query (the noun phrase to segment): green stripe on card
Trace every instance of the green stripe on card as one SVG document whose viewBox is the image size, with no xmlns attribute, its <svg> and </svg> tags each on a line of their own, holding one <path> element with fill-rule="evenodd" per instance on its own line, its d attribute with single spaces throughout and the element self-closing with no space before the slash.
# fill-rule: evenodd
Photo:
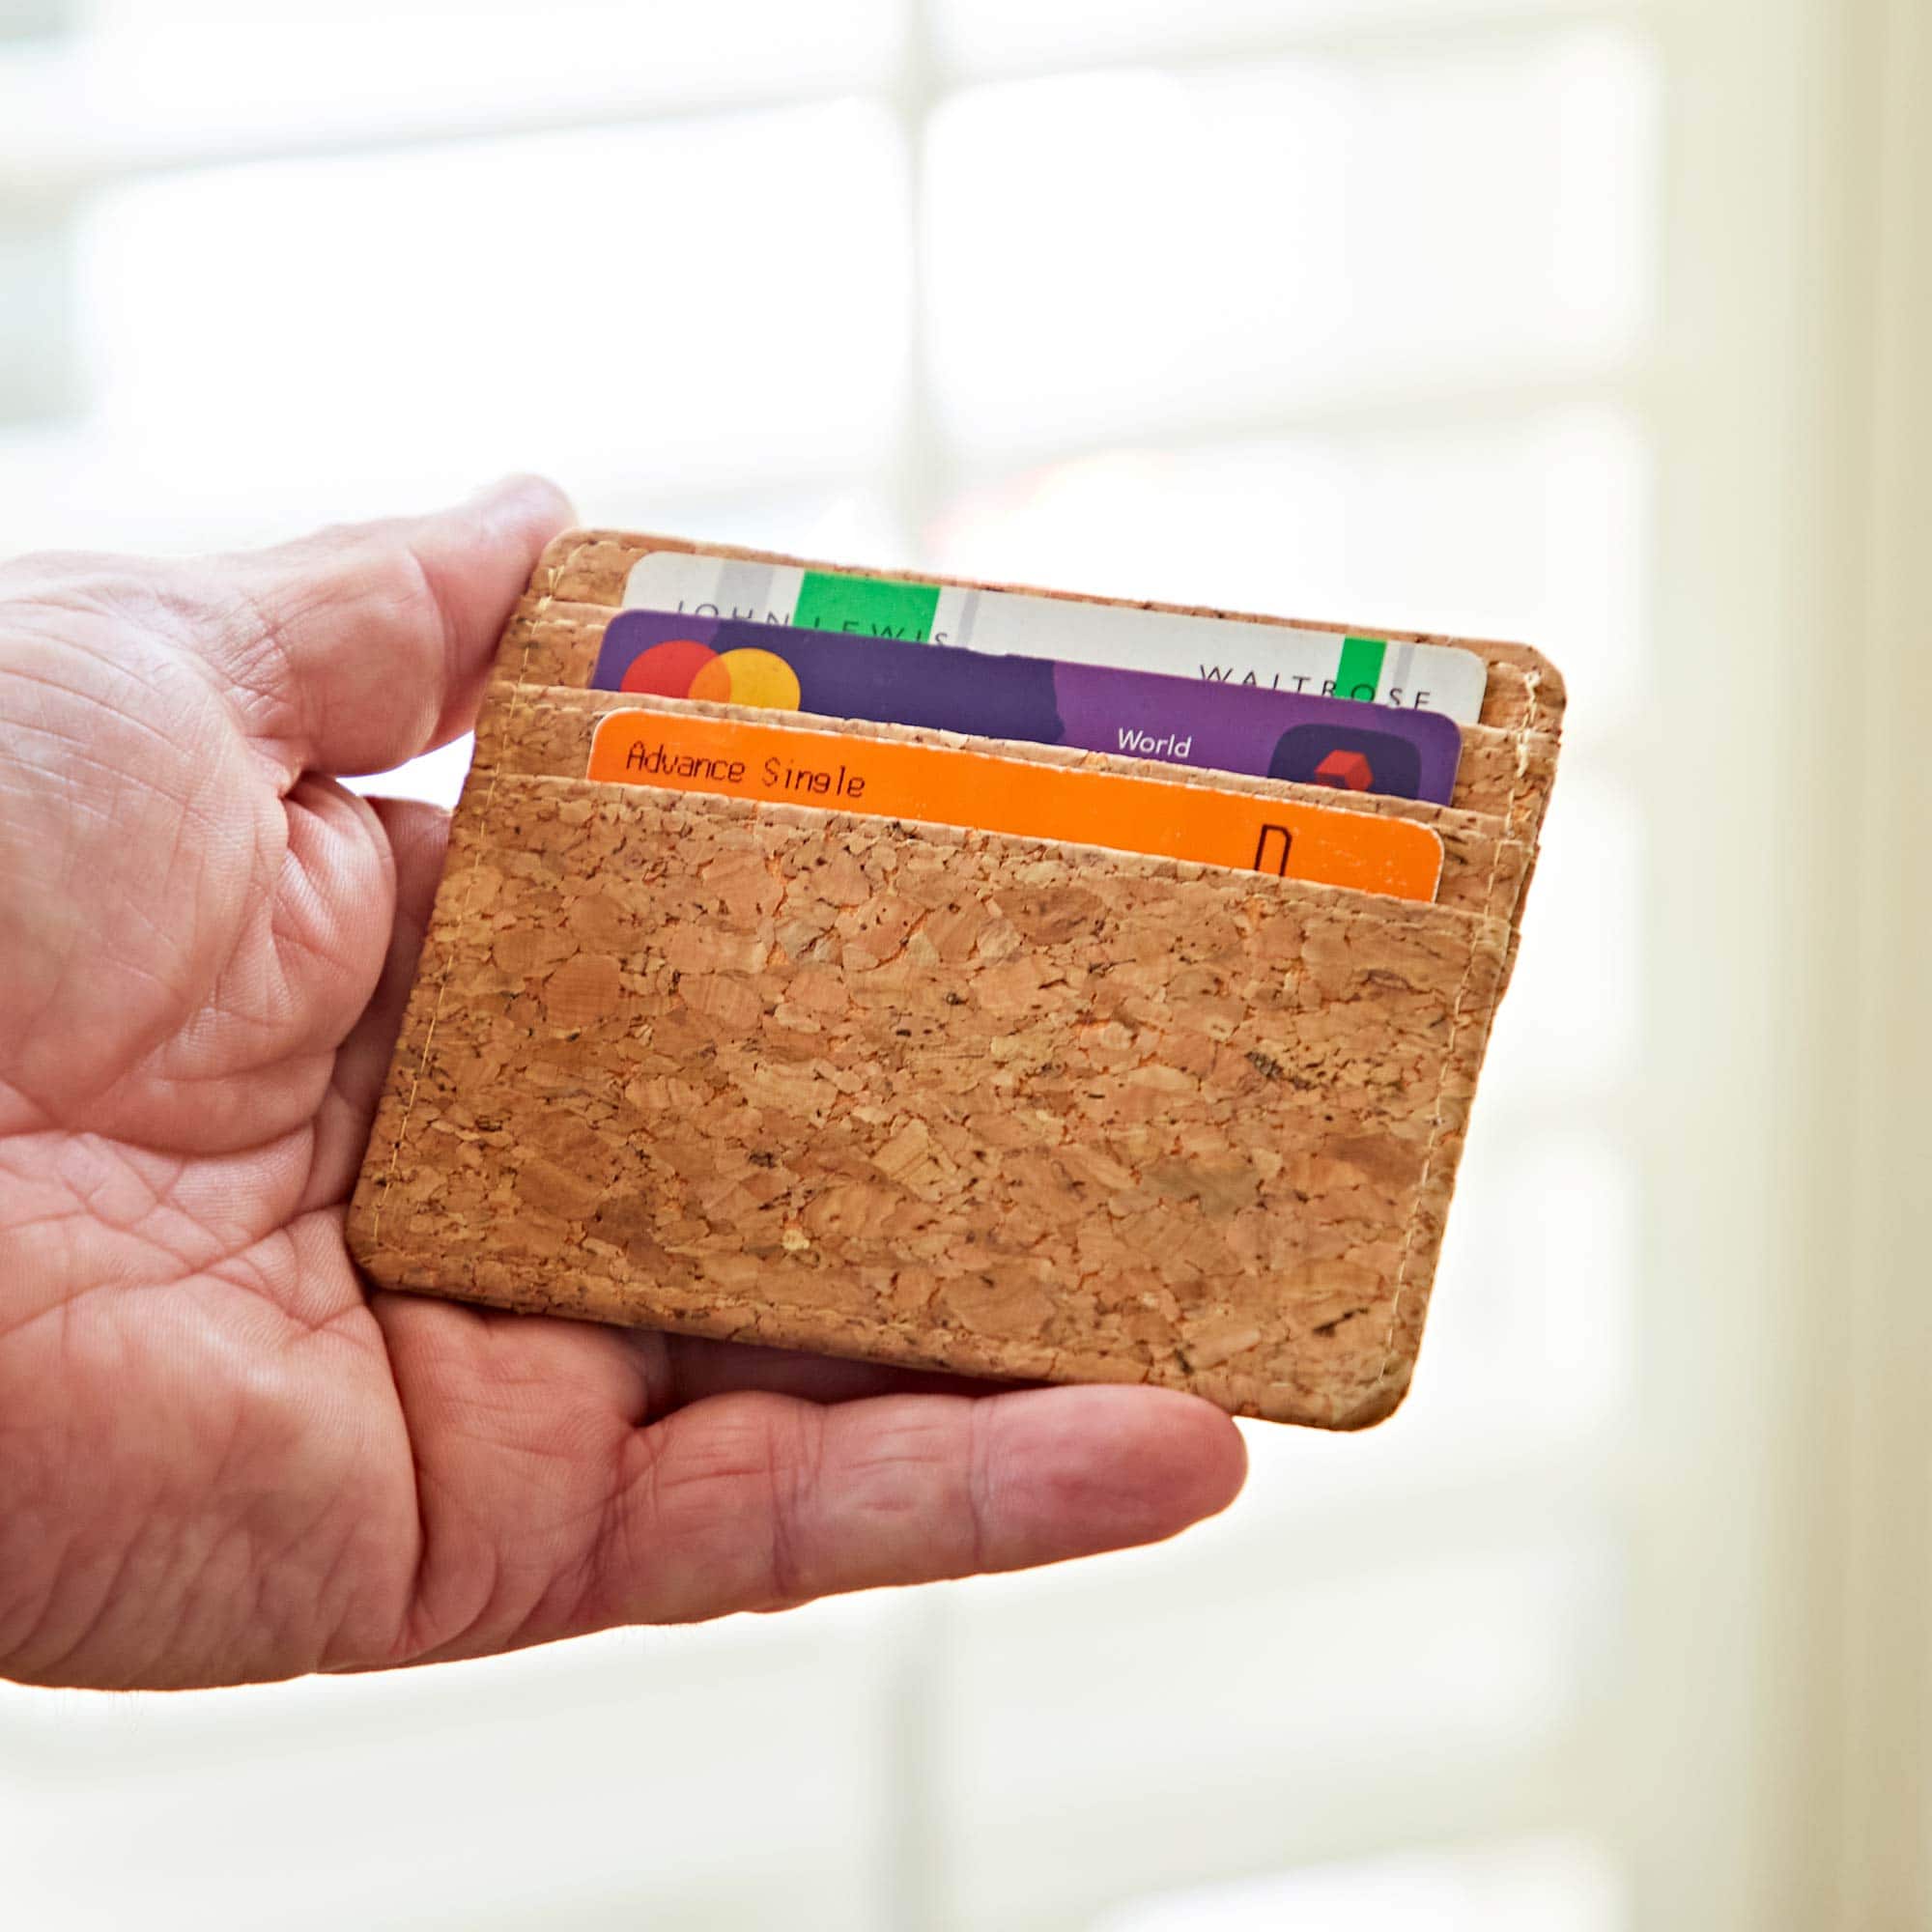
<svg viewBox="0 0 1932 1932">
<path fill-rule="evenodd" d="M 791 621 L 798 627 L 923 641 L 928 639 L 941 593 L 937 585 L 810 571 L 804 575 Z"/>
<path fill-rule="evenodd" d="M 1386 644 L 1381 640 L 1349 636 L 1344 641 L 1335 677 L 1335 696 L 1374 702 L 1379 693 Z"/>
</svg>

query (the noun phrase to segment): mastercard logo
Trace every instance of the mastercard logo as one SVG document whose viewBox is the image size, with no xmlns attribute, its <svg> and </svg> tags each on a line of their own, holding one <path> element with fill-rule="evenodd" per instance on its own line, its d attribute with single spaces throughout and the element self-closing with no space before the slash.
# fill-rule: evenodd
<svg viewBox="0 0 1932 1932">
<path fill-rule="evenodd" d="M 625 693 L 732 703 L 752 707 L 796 710 L 801 707 L 801 685 L 792 666 L 777 654 L 760 648 L 736 648 L 720 653 L 694 639 L 667 639 L 642 650 L 625 669 L 618 688 Z"/>
</svg>

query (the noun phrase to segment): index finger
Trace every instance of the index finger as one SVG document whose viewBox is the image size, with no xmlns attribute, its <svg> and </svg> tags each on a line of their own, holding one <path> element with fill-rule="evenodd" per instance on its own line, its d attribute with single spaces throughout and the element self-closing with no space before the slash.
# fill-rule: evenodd
<svg viewBox="0 0 1932 1932">
<path fill-rule="evenodd" d="M 391 769 L 470 728 L 500 631 L 548 540 L 570 522 L 570 508 L 559 490 L 540 478 L 518 477 L 432 515 L 339 527 L 268 551 L 201 560 L 209 581 L 196 645 L 228 686 L 253 737 L 284 754 L 292 768 L 350 777 Z"/>
</svg>

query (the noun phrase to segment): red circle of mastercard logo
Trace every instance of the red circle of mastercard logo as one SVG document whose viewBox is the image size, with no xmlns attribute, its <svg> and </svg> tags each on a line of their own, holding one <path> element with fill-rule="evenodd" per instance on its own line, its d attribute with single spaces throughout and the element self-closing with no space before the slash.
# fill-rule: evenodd
<svg viewBox="0 0 1932 1932">
<path fill-rule="evenodd" d="M 688 696 L 695 677 L 717 657 L 708 646 L 694 639 L 668 639 L 653 645 L 639 654 L 624 670 L 619 689 L 625 693 L 674 697 Z"/>
<path fill-rule="evenodd" d="M 626 693 L 733 703 L 753 708 L 799 709 L 802 694 L 797 674 L 786 661 L 771 651 L 753 647 L 733 648 L 721 654 L 695 639 L 667 639 L 640 652 L 625 669 L 618 689 Z"/>
</svg>

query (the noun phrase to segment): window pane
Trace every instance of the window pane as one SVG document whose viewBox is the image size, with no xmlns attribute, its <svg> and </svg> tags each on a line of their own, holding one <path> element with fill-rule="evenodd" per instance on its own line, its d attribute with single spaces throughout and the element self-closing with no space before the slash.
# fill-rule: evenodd
<svg viewBox="0 0 1932 1932">
<path fill-rule="evenodd" d="M 1635 802 L 1623 787 L 1593 777 L 1585 760 L 1573 750 L 1551 797 L 1535 880 L 1524 914 L 1516 974 L 1498 1014 L 1483 1079 L 1482 1112 L 1600 1106 L 1637 1070 L 1645 899 L 1641 820 Z"/>
<path fill-rule="evenodd" d="M 890 448 L 900 414 L 908 289 L 902 154 L 895 121 L 878 107 L 845 104 L 631 130 L 444 148 L 377 157 L 277 163 L 167 180 L 107 196 L 82 241 L 100 430 L 148 461 L 178 497 L 325 474 L 342 488 L 431 464 L 451 484 L 518 466 L 689 490 L 863 469 Z M 828 209 L 864 242 L 863 299 L 841 299 L 824 234 Z"/>
<path fill-rule="evenodd" d="M 551 108 L 654 105 L 671 107 L 850 85 L 882 78 L 897 54 L 898 0 L 815 0 L 809 10 L 778 0 L 709 0 L 704 8 L 639 7 L 626 0 L 486 0 L 480 5 L 445 0 L 317 0 L 265 9 L 246 0 L 97 0 L 79 54 L 84 106 L 118 139 L 136 132 L 202 141 L 359 129 L 463 115 L 473 125 L 488 126 L 478 110 L 523 119 Z"/>
<path fill-rule="evenodd" d="M 968 1585 L 957 1594 L 979 1612 L 956 1620 L 943 1660 L 947 1800 L 968 1924 L 1049 1923 L 1134 1892 L 1312 1856 L 1401 1804 L 1452 1832 L 1462 1803 L 1477 1807 L 1543 1759 L 1587 1706 L 1621 1629 L 1621 1558 L 1609 1542 L 1583 1537 L 1499 1546 L 1493 1534 L 1427 1557 L 1394 1544 L 1342 1576 L 1304 1549 L 1249 1548 L 1273 1562 L 1214 1576 L 1170 1557 L 1180 1588 L 1156 1592 L 1117 1563 L 1109 1590 L 1052 1592 L 1028 1581 Z M 999 1858 L 972 1857 L 970 1848 L 991 1842 Z"/>
<path fill-rule="evenodd" d="M 41 421 L 64 413 L 73 403 L 71 240 L 67 226 L 47 211 L 0 211 L 0 433 L 10 424 Z"/>
<path fill-rule="evenodd" d="M 1605 1131 L 1581 1124 L 1555 1130 L 1512 1129 L 1505 1116 L 1479 1108 L 1472 1129 L 1430 1309 L 1428 1332 L 1413 1399 L 1419 1408 L 1449 1405 L 1473 1410 L 1488 1406 L 1533 1410 L 1549 1445 L 1589 1436 L 1612 1423 L 1629 1391 L 1637 1275 L 1636 1178 L 1634 1163 Z"/>
<path fill-rule="evenodd" d="M 1323 1932 L 1614 1932 L 1631 1923 L 1613 1867 L 1601 1850 L 1578 1839 L 1544 1839 L 1443 1852 L 1420 1852 L 1195 1889 L 1124 1907 L 1096 1919 L 1093 1932 L 1293 1932 L 1297 1927 Z"/>
<path fill-rule="evenodd" d="M 1458 31 L 1477 6 L 1445 6 L 1442 0 L 1194 0 L 1183 8 L 1165 0 L 935 0 L 936 24 L 942 44 L 953 62 L 989 72 L 1128 55 L 1191 54 L 1200 48 L 1245 43 L 1260 47 L 1302 38 L 1329 38 L 1407 27 Z M 1520 17 L 1526 22 L 1577 11 L 1577 0 L 1478 0 L 1482 19 Z"/>
<path fill-rule="evenodd" d="M 1231 423 L 1432 385 L 1556 380 L 1604 367 L 1632 348 L 1646 301 L 1651 66 L 1637 43 L 1608 30 L 1548 36 L 1524 47 L 1415 61 L 1328 58 L 1201 77 L 1131 71 L 971 89 L 944 105 L 928 137 L 931 356 L 938 401 L 950 429 L 970 449 L 1040 445 L 1218 416 Z"/>
<path fill-rule="evenodd" d="M 781 1923 L 825 1932 L 868 1932 L 875 1860 L 876 1739 L 887 1715 L 877 1617 L 810 1614 L 747 1638 L 738 1625 L 680 1633 L 674 1642 L 622 1634 L 499 1660 L 364 1678 L 330 1678 L 191 1696 L 79 1697 L 0 1685 L 0 1815 L 7 1822 L 7 1921 L 24 1928 L 117 1927 L 137 1921 L 154 1932 L 332 1932 L 346 1924 L 441 1928 Z"/>
</svg>

